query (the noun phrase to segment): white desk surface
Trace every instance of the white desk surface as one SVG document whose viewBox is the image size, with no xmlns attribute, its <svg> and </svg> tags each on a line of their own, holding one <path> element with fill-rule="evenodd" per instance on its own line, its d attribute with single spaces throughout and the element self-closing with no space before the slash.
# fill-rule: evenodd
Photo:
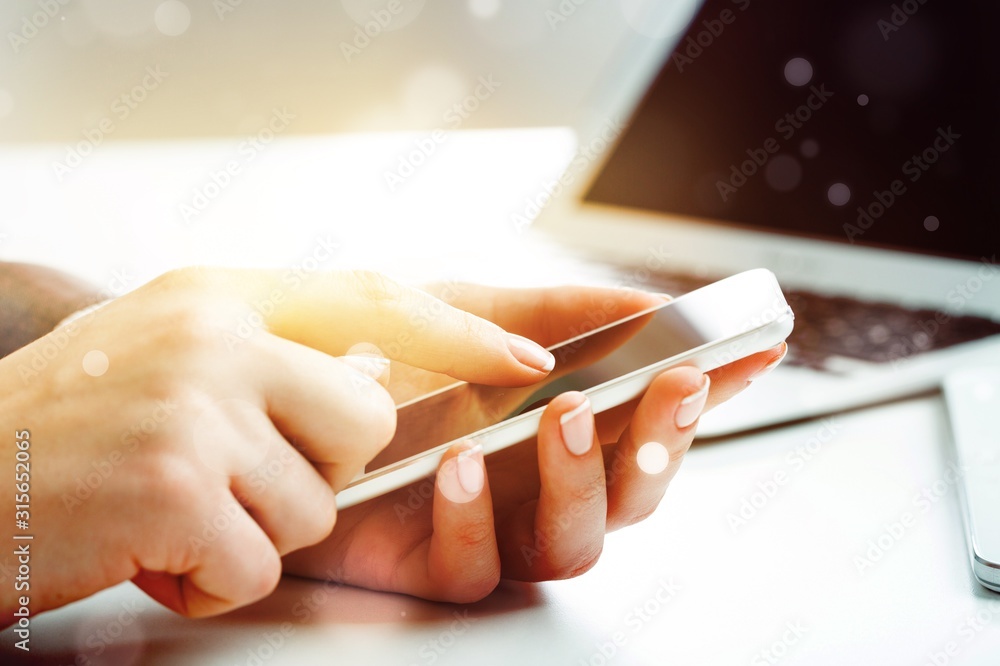
<svg viewBox="0 0 1000 666">
<path fill-rule="evenodd" d="M 609 536 L 600 564 L 578 579 L 534 585 L 506 583 L 481 604 L 454 606 L 287 577 L 270 598 L 225 617 L 192 622 L 161 608 L 128 583 L 38 618 L 32 623 L 32 656 L 60 664 L 572 664 L 1000 664 L 1000 597 L 976 585 L 970 572 L 955 488 L 943 479 L 952 450 L 944 411 L 939 397 L 926 397 L 836 417 L 832 439 L 819 421 L 694 447 L 658 511 L 643 524 Z M 779 470 L 788 478 L 752 518 L 735 532 L 726 518 Z M 908 513 L 907 525 L 878 561 L 860 574 L 857 559 Z M 800 464 L 796 450 L 813 440 L 814 457 Z M 934 497 L 939 481 L 937 502 L 918 500 L 924 488 Z M 13 656 L 7 647 L 0 662 Z M 11 645 L 9 629 L 2 643 Z"/>
</svg>

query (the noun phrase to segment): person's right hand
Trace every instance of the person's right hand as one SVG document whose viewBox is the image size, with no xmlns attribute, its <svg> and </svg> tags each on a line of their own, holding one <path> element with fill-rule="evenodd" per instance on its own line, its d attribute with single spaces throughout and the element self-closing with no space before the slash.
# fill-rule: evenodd
<svg viewBox="0 0 1000 666">
<path fill-rule="evenodd" d="M 485 320 L 368 272 L 320 273 L 295 286 L 274 272 L 184 268 L 166 275 L 0 360 L 0 451 L 7 467 L 0 493 L 14 495 L 15 432 L 30 431 L 30 497 L 29 522 L 32 613 L 57 607 L 129 579 L 166 606 L 191 617 L 218 614 L 268 595 L 280 578 L 282 555 L 325 539 L 336 523 L 335 494 L 391 439 L 395 426 L 394 401 L 375 379 L 386 366 L 368 357 L 343 355 L 370 343 L 406 364 L 473 382 L 486 380 L 512 386 L 534 383 L 547 376 L 547 352 Z M 9 624 L 19 594 L 9 580 L 0 590 L 0 609 Z M 6 548 L 2 564 L 17 570 L 17 561 Z M 5 520 L 4 538 L 10 543 L 15 521 Z"/>
</svg>

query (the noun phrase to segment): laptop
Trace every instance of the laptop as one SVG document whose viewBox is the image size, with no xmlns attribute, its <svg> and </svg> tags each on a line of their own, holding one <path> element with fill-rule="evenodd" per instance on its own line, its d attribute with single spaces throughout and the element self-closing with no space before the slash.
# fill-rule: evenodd
<svg viewBox="0 0 1000 666">
<path fill-rule="evenodd" d="M 997 167 L 1000 108 L 987 31 L 999 18 L 996 7 L 849 0 L 832 7 L 790 3 L 780 9 L 748 0 L 502 3 L 497 0 L 439 3 L 363 0 L 235 3 L 92 3 L 51 7 L 51 17 L 30 0 L 5 3 L 2 17 L 20 39 L 0 57 L 0 141 L 6 143 L 0 163 L 16 202 L 1 250 L 11 257 L 77 267 L 106 283 L 112 274 L 93 270 L 95 258 L 131 255 L 139 279 L 178 262 L 254 263 L 292 249 L 301 223 L 355 238 L 363 219 L 376 257 L 395 239 L 419 261 L 421 240 L 451 238 L 477 270 L 501 248 L 551 265 L 562 281 L 594 281 L 680 293 L 705 282 L 749 268 L 768 267 L 778 275 L 798 316 L 788 359 L 769 379 L 703 418 L 701 436 L 725 435 L 934 390 L 948 370 L 1000 358 Z M 82 241 L 88 215 L 105 230 L 103 245 L 84 257 L 69 239 L 59 255 L 51 236 Z M 430 222 L 471 190 L 483 209 L 455 207 L 447 233 L 433 230 Z M 418 217 L 423 227 L 391 227 Z M 504 194 L 484 205 L 480 192 Z M 513 168 L 495 168 L 505 154 Z"/>
<path fill-rule="evenodd" d="M 897 5 L 855 0 L 820 9 L 807 3 L 763 7 L 733 0 L 706 0 L 660 69 L 620 138 L 599 166 L 584 172 L 586 185 L 543 212 L 536 227 L 608 268 L 612 280 L 678 294 L 730 273 L 762 265 L 775 270 L 798 317 L 786 360 L 768 380 L 704 417 L 698 434 L 703 437 L 729 434 L 937 390 L 944 375 L 955 369 L 1000 360 L 1000 206 L 997 196 L 1000 101 L 992 92 L 1000 82 L 985 29 L 998 18 L 996 7 Z M 952 28 L 960 18 L 972 33 Z"/>
</svg>

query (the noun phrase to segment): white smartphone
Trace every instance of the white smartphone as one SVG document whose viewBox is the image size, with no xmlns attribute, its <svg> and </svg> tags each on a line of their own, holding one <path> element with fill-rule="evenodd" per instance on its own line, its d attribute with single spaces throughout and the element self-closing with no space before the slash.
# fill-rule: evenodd
<svg viewBox="0 0 1000 666">
<path fill-rule="evenodd" d="M 528 387 L 502 388 L 458 382 L 397 406 L 397 435 L 366 471 L 337 494 L 337 506 L 342 509 L 382 495 L 434 474 L 444 453 L 458 441 L 468 439 L 482 445 L 486 456 L 536 436 L 545 401 L 570 389 L 586 393 L 596 414 L 639 397 L 661 371 L 684 364 L 708 371 L 780 344 L 791 333 L 794 317 L 772 272 L 758 268 L 729 277 L 658 306 L 606 324 L 609 314 L 599 309 L 584 314 L 580 328 L 593 329 L 548 348 L 556 358 L 556 366 L 545 382 Z"/>
</svg>

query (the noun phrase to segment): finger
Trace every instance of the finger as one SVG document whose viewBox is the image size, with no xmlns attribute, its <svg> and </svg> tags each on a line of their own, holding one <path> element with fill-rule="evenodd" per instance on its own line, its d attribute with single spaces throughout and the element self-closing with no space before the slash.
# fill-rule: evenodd
<svg viewBox="0 0 1000 666">
<path fill-rule="evenodd" d="M 512 386 L 534 383 L 544 377 L 554 364 L 551 355 L 536 344 L 520 336 L 509 334 L 493 323 L 445 303 L 422 291 L 405 286 L 377 273 L 362 271 L 346 271 L 315 273 L 294 290 L 282 286 L 282 276 L 271 272 L 250 271 L 238 273 L 232 284 L 250 304 L 275 291 L 282 296 L 281 303 L 271 306 L 267 324 L 273 333 L 334 355 L 341 355 L 354 345 L 363 343 L 376 345 L 388 358 L 467 381 Z"/>
<path fill-rule="evenodd" d="M 491 496 L 485 473 L 482 449 L 467 442 L 453 447 L 444 457 L 437 473 L 432 513 L 433 531 L 430 540 L 402 561 L 399 568 L 399 580 L 409 582 L 407 592 L 423 598 L 460 603 L 477 601 L 492 592 L 499 582 L 501 568 L 495 533 Z"/>
<path fill-rule="evenodd" d="M 641 396 L 622 404 L 599 413 L 595 416 L 598 440 L 603 445 L 617 443 L 631 420 L 633 415 L 641 400 Z"/>
<path fill-rule="evenodd" d="M 258 382 L 265 399 L 269 416 L 282 435 L 314 463 L 335 490 L 341 489 L 390 441 L 395 431 L 396 411 L 391 396 L 371 375 L 358 371 L 347 362 L 273 335 L 256 337 L 256 345 L 262 352 L 256 355 Z"/>
<path fill-rule="evenodd" d="M 712 383 L 708 377 L 692 366 L 667 370 L 656 378 L 641 400 L 617 445 L 610 448 L 607 455 L 608 531 L 632 524 L 646 518 L 657 507 L 694 437 L 696 423 L 705 406 Z"/>
<path fill-rule="evenodd" d="M 731 398 L 778 366 L 787 352 L 787 345 L 783 343 L 773 348 L 727 365 L 707 373 L 711 379 L 711 388 L 705 412 Z M 616 443 L 630 422 L 641 399 L 640 397 L 604 411 L 596 416 L 598 439 L 603 444 Z"/>
<path fill-rule="evenodd" d="M 708 373 L 712 381 L 712 388 L 706 408 L 706 412 L 733 397 L 750 386 L 752 382 L 761 378 L 780 364 L 787 352 L 787 344 L 783 342 L 772 349 L 751 355 L 728 364 Z"/>
<path fill-rule="evenodd" d="M 252 470 L 231 479 L 232 492 L 266 534 L 280 555 L 320 542 L 330 534 L 336 522 L 337 511 L 334 491 L 318 470 L 296 450 L 275 432 L 274 442 L 268 449 L 266 458 Z"/>
<path fill-rule="evenodd" d="M 598 327 L 663 303 L 665 296 L 637 290 L 572 286 L 535 289 L 516 289 L 452 283 L 447 285 L 434 285 L 428 288 L 456 307 L 494 322 L 506 330 L 528 337 L 546 346 L 557 343 Z"/>
<path fill-rule="evenodd" d="M 505 521 L 505 538 L 501 539 L 501 554 L 505 576 L 525 580 L 545 580 L 573 577 L 589 569 L 597 560 L 603 548 L 607 507 L 603 456 L 595 438 L 593 417 L 589 402 L 582 393 L 572 392 L 555 397 L 543 414 L 538 432 L 538 464 L 541 486 L 537 502 L 526 504 Z"/>
<path fill-rule="evenodd" d="M 190 617 L 200 617 L 220 614 L 248 604 L 267 596 L 277 586 L 281 573 L 281 562 L 278 553 L 266 535 L 231 495 L 215 504 L 215 511 L 205 516 L 184 545 L 187 549 L 184 569 L 162 572 L 141 571 L 132 581 L 153 598 L 174 611 Z"/>
</svg>

